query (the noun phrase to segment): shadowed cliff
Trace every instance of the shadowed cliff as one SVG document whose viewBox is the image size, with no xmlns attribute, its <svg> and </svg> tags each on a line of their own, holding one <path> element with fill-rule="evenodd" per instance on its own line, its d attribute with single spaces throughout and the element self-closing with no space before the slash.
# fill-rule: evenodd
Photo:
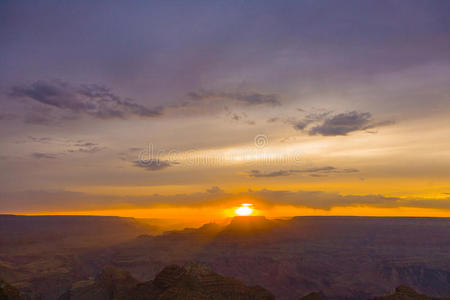
<svg viewBox="0 0 450 300">
<path fill-rule="evenodd" d="M 183 266 L 173 265 L 164 268 L 153 280 L 145 282 L 140 282 L 135 279 L 127 272 L 110 266 L 104 269 L 96 281 L 88 282 L 80 282 L 75 284 L 73 288 L 62 296 L 59 300 L 128 300 L 161 299 L 173 299 L 186 300 L 190 299 L 207 300 L 224 300 L 228 299 L 251 300 L 268 300 L 275 299 L 273 295 L 268 291 L 261 287 L 257 286 L 250 287 L 235 279 L 222 276 L 197 263 L 190 262 Z"/>
</svg>

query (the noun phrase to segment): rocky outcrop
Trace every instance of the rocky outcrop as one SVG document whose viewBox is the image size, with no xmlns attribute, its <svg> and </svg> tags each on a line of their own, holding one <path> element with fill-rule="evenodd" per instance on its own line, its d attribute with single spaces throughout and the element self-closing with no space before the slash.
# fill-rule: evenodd
<svg viewBox="0 0 450 300">
<path fill-rule="evenodd" d="M 190 262 L 183 266 L 173 265 L 166 267 L 156 276 L 154 280 L 146 282 L 139 282 L 132 277 L 128 272 L 111 267 L 106 268 L 94 282 L 82 282 L 78 283 L 69 291 L 60 298 L 60 300 L 137 300 L 156 299 L 203 300 L 224 300 L 228 299 L 251 300 L 268 300 L 275 299 L 271 293 L 263 288 L 258 286 L 250 287 L 235 279 L 224 277 L 199 264 Z"/>
<path fill-rule="evenodd" d="M 320 294 L 316 292 L 312 292 L 301 298 L 299 299 L 302 300 L 321 300 L 323 299 Z"/>
<path fill-rule="evenodd" d="M 414 290 L 404 285 L 401 285 L 396 288 L 393 294 L 385 296 L 373 298 L 369 300 L 446 300 L 450 299 L 450 298 L 435 298 L 431 297 L 421 294 L 418 293 Z"/>
<path fill-rule="evenodd" d="M 431 297 L 421 294 L 417 293 L 416 291 L 409 287 L 404 285 L 399 285 L 392 294 L 386 296 L 376 297 L 368 300 L 450 300 L 450 298 L 435 298 Z M 313 292 L 299 299 L 302 300 L 322 300 L 323 298 L 319 293 Z"/>
<path fill-rule="evenodd" d="M 14 287 L 2 280 L 0 280 L 0 300 L 19 300 L 20 298 L 20 294 L 18 290 Z"/>
<path fill-rule="evenodd" d="M 91 280 L 81 281 L 75 283 L 70 290 L 60 297 L 61 300 L 76 299 L 96 299 L 100 300 L 119 299 L 128 299 L 129 292 L 134 289 L 139 282 L 131 276 L 129 272 L 108 265 L 101 273 L 95 281 Z"/>
</svg>

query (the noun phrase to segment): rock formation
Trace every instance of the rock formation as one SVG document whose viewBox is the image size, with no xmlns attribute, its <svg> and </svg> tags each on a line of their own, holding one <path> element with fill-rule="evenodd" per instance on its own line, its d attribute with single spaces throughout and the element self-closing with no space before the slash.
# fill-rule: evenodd
<svg viewBox="0 0 450 300">
<path fill-rule="evenodd" d="M 261 287 L 257 286 L 250 287 L 235 279 L 222 276 L 197 263 L 190 262 L 183 266 L 173 265 L 164 268 L 152 281 L 142 282 L 138 282 L 127 272 L 110 266 L 106 268 L 95 281 L 91 281 L 79 282 L 74 285 L 71 290 L 63 295 L 59 300 L 138 300 L 155 299 L 204 300 L 224 300 L 228 299 L 251 300 L 268 300 L 275 299 L 273 295 L 268 291 Z"/>
</svg>

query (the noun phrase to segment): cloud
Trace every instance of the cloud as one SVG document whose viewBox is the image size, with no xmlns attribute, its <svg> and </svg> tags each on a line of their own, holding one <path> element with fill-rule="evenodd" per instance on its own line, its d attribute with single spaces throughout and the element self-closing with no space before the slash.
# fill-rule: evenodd
<svg viewBox="0 0 450 300">
<path fill-rule="evenodd" d="M 78 143 L 74 144 L 74 146 L 83 147 L 92 147 L 98 145 L 95 143 L 91 142 L 87 142 L 79 141 L 81 142 L 76 142 Z"/>
<path fill-rule="evenodd" d="M 298 169 L 282 170 L 264 173 L 259 170 L 252 170 L 246 174 L 250 177 L 254 177 L 258 178 L 265 177 L 274 177 L 289 176 L 298 173 L 305 173 L 311 176 L 316 177 L 324 177 L 329 175 L 327 174 L 337 174 L 354 173 L 359 172 L 359 170 L 350 168 L 342 169 L 337 168 L 330 166 L 323 167 L 303 169 Z"/>
<path fill-rule="evenodd" d="M 49 137 L 40 137 L 28 136 L 26 141 L 20 141 L 20 143 L 27 142 L 40 143 L 44 144 L 48 144 L 53 142 L 53 138 Z"/>
<path fill-rule="evenodd" d="M 59 139 L 50 137 L 40 137 L 28 136 L 26 140 L 20 140 L 16 143 L 28 143 L 26 142 L 41 144 L 45 144 L 53 146 L 58 148 L 59 152 L 58 153 L 50 154 L 39 152 L 35 152 L 32 157 L 39 158 L 56 158 L 59 156 L 64 155 L 68 153 L 84 153 L 91 154 L 96 153 L 107 148 L 102 146 L 98 144 L 93 142 L 82 140 Z M 49 157 L 45 157 L 43 154 L 49 155 Z M 60 148 L 64 148 L 63 152 Z"/>
<path fill-rule="evenodd" d="M 256 92 L 226 92 L 206 90 L 201 90 L 188 93 L 188 97 L 192 100 L 196 102 L 205 102 L 223 99 L 233 101 L 247 105 L 264 105 L 277 106 L 281 105 L 281 103 L 278 96 L 274 94 L 267 94 Z"/>
<path fill-rule="evenodd" d="M 211 187 L 212 188 L 205 190 L 209 193 L 214 193 L 212 194 L 221 193 L 225 192 L 221 189 L 221 188 L 217 186 L 215 186 Z"/>
<path fill-rule="evenodd" d="M 92 142 L 86 142 L 80 141 L 72 145 L 76 148 L 73 148 L 66 151 L 73 153 L 76 152 L 86 153 L 93 154 L 91 153 L 96 153 L 105 149 L 107 147 L 101 147 L 97 144 Z"/>
<path fill-rule="evenodd" d="M 299 120 L 301 121 L 297 121 L 294 125 L 294 129 L 299 130 L 303 130 L 312 122 L 308 120 Z"/>
<path fill-rule="evenodd" d="M 235 122 L 241 122 L 250 125 L 254 125 L 257 123 L 254 121 L 249 119 L 247 114 L 244 112 L 239 113 L 233 112 L 232 112 L 228 106 L 226 106 L 224 107 L 226 114 L 226 116 Z"/>
<path fill-rule="evenodd" d="M 283 170 L 266 173 L 263 173 L 259 170 L 251 170 L 247 175 L 251 177 L 273 177 L 288 176 L 292 174 L 289 170 Z"/>
<path fill-rule="evenodd" d="M 347 168 L 341 169 L 330 166 L 326 166 L 326 167 L 313 168 L 298 170 L 292 170 L 293 172 L 302 173 L 316 173 L 318 172 L 323 173 L 352 173 L 359 172 L 359 170 L 352 168 Z"/>
<path fill-rule="evenodd" d="M 378 122 L 374 122 L 370 113 L 368 112 L 363 112 L 351 111 L 353 112 L 342 113 L 326 118 L 322 123 L 309 129 L 308 132 L 311 135 L 335 136 L 342 135 L 346 135 L 349 133 L 356 131 L 366 130 L 385 125 L 392 124 L 392 121 Z M 295 129 L 305 129 L 305 127 L 301 128 Z"/>
<path fill-rule="evenodd" d="M 171 162 L 167 160 L 153 159 L 150 159 L 146 160 L 138 160 L 133 162 L 133 165 L 140 168 L 144 169 L 148 171 L 157 171 L 165 169 L 170 167 L 175 164 L 178 164 L 175 162 Z"/>
<path fill-rule="evenodd" d="M 320 111 L 318 112 L 311 112 L 307 114 L 304 118 L 300 120 L 296 120 L 292 118 L 285 120 L 286 123 L 290 124 L 297 130 L 304 130 L 311 124 L 319 122 L 325 119 L 331 112 L 329 111 Z M 305 110 L 301 110 L 302 113 Z"/>
<path fill-rule="evenodd" d="M 232 194 L 224 192 L 211 192 L 207 191 L 200 193 L 165 195 L 154 194 L 150 195 L 135 196 L 99 195 L 57 190 L 53 191 L 49 190 L 13 192 L 0 192 L 0 210 L 5 212 L 36 211 L 49 211 L 54 210 L 59 211 L 81 209 L 110 209 L 127 207 L 132 208 L 141 208 L 150 207 L 161 204 L 170 205 L 174 207 L 212 206 L 223 207 L 230 207 L 242 203 L 242 199 L 252 199 L 260 209 L 269 209 L 274 206 L 285 205 L 300 207 L 307 207 L 317 209 L 328 210 L 334 207 L 365 206 L 383 208 L 410 207 L 445 209 L 450 210 L 450 198 L 442 199 L 405 198 L 389 197 L 382 195 L 345 195 L 320 191 L 302 191 L 270 190 L 266 189 L 256 190 L 250 189 L 246 192 Z M 219 191 L 213 187 L 212 191 Z"/>
<path fill-rule="evenodd" d="M 365 112 L 352 111 L 333 115 L 331 111 L 323 111 L 308 113 L 306 116 L 299 120 L 294 118 L 280 119 L 271 119 L 275 121 L 281 120 L 285 123 L 291 125 L 294 129 L 307 132 L 310 135 L 335 136 L 346 135 L 352 132 L 367 130 L 382 126 L 393 124 L 394 122 L 390 120 L 377 122 L 373 120 L 371 113 Z"/>
<path fill-rule="evenodd" d="M 402 205 L 401 203 L 402 199 L 393 197 L 388 197 L 381 195 L 365 195 L 361 196 L 357 195 L 345 195 L 345 196 L 335 193 L 331 193 L 319 191 L 298 191 L 294 192 L 290 191 L 276 191 L 264 189 L 259 191 L 252 191 L 250 194 L 254 197 L 260 199 L 268 205 L 281 204 L 306 207 L 320 209 L 331 209 L 332 207 L 341 206 L 366 205 L 376 207 L 398 207 Z M 406 205 L 410 207 L 415 205 Z"/>
<path fill-rule="evenodd" d="M 280 120 L 279 119 L 278 117 L 273 117 L 268 119 L 267 118 L 267 123 L 274 123 Z"/>
<path fill-rule="evenodd" d="M 55 159 L 59 156 L 57 154 L 47 153 L 38 152 L 34 152 L 33 154 L 32 152 L 32 157 L 38 159 Z"/>
<path fill-rule="evenodd" d="M 31 84 L 11 87 L 10 95 L 11 97 L 29 100 L 33 103 L 43 105 L 38 107 L 34 106 L 31 113 L 26 117 L 26 121 L 32 123 L 45 124 L 49 122 L 45 115 L 45 110 L 50 108 L 70 113 L 76 115 L 88 115 L 92 117 L 100 119 L 125 118 L 132 116 L 136 116 L 146 118 L 156 117 L 162 114 L 161 109 L 150 109 L 142 105 L 135 103 L 128 99 L 124 99 L 111 92 L 108 88 L 98 85 L 81 85 L 76 87 L 61 81 L 37 81 Z"/>
</svg>

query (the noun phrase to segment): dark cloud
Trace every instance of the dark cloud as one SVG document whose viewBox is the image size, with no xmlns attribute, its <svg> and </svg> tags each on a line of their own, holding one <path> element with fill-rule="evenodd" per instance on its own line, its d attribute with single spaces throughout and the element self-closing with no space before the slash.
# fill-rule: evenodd
<svg viewBox="0 0 450 300">
<path fill-rule="evenodd" d="M 205 190 L 209 193 L 222 193 L 224 192 L 221 188 L 217 186 L 212 186 L 214 187 L 210 187 L 212 188 Z"/>
<path fill-rule="evenodd" d="M 282 170 L 270 172 L 262 172 L 259 170 L 252 170 L 246 174 L 249 176 L 258 178 L 261 177 L 272 177 L 289 176 L 298 173 L 305 173 L 309 174 L 314 177 L 323 177 L 328 175 L 326 174 L 336 174 L 355 173 L 360 171 L 356 169 L 341 169 L 330 166 L 325 167 L 314 168 L 302 169 L 298 169 Z"/>
<path fill-rule="evenodd" d="M 92 147 L 97 146 L 97 144 L 92 142 L 85 142 L 81 141 L 76 143 L 75 142 L 74 146 L 83 147 Z"/>
<path fill-rule="evenodd" d="M 168 168 L 177 163 L 168 161 L 168 160 L 153 159 L 150 159 L 146 160 L 138 160 L 133 162 L 133 165 L 140 168 L 144 169 L 148 171 L 157 171 L 162 170 Z"/>
<path fill-rule="evenodd" d="M 265 173 L 264 173 L 259 170 L 251 170 L 247 175 L 251 177 L 272 177 L 287 176 L 293 174 L 288 170 L 283 170 Z"/>
<path fill-rule="evenodd" d="M 330 113 L 329 111 L 323 111 L 321 112 L 316 112 L 308 113 L 305 117 L 300 120 L 298 120 L 291 118 L 290 118 L 284 121 L 289 124 L 290 124 L 297 130 L 305 130 L 309 125 L 322 120 L 327 117 Z M 304 110 L 300 111 L 304 113 Z"/>
<path fill-rule="evenodd" d="M 34 191 L 8 192 L 0 191 L 0 211 L 5 212 L 12 211 L 16 212 L 20 211 L 61 210 L 109 208 L 116 208 L 125 206 L 130 207 L 150 207 L 154 205 L 163 204 L 178 206 L 199 206 L 211 204 L 219 204 L 219 200 L 225 199 L 232 195 L 223 192 L 217 193 L 204 192 L 200 193 L 170 195 L 166 196 L 155 194 L 140 196 L 95 195 L 85 193 L 60 190 L 32 190 Z"/>
<path fill-rule="evenodd" d="M 79 152 L 86 153 L 96 153 L 101 151 L 105 149 L 105 147 L 88 147 L 86 148 L 78 148 L 78 153 Z M 71 151 L 73 152 L 77 152 L 77 151 Z"/>
<path fill-rule="evenodd" d="M 98 144 L 93 142 L 81 140 L 59 139 L 54 138 L 50 137 L 40 137 L 28 136 L 26 140 L 20 140 L 16 143 L 25 143 L 29 142 L 33 143 L 46 144 L 60 148 L 63 147 L 65 150 L 53 154 L 49 154 L 38 152 L 33 154 L 33 157 L 38 158 L 56 158 L 67 153 L 87 153 L 89 154 L 96 153 L 107 148 L 102 146 Z M 44 154 L 49 155 L 55 157 L 45 157 Z"/>
<path fill-rule="evenodd" d="M 188 93 L 188 96 L 191 100 L 205 102 L 223 99 L 233 101 L 247 105 L 264 105 L 277 106 L 281 105 L 281 103 L 278 96 L 274 94 L 265 94 L 257 92 L 226 92 L 214 91 L 200 90 Z"/>
<path fill-rule="evenodd" d="M 280 120 L 279 119 L 278 117 L 274 117 L 272 118 L 267 119 L 267 123 L 274 123 Z"/>
<path fill-rule="evenodd" d="M 224 107 L 226 114 L 226 116 L 232 120 L 232 121 L 244 123 L 250 125 L 254 125 L 257 123 L 254 121 L 249 119 L 248 115 L 244 112 L 239 113 L 233 112 L 232 112 L 228 106 L 226 106 Z"/>
<path fill-rule="evenodd" d="M 322 112 L 310 113 L 300 120 L 292 119 L 292 118 L 285 120 L 285 123 L 292 125 L 294 129 L 298 130 L 305 131 L 310 135 L 334 136 L 345 135 L 352 132 L 373 129 L 377 127 L 393 124 L 393 121 L 388 120 L 388 121 L 375 122 L 372 117 L 371 113 L 367 112 L 361 112 L 353 111 L 331 115 L 331 111 L 326 111 Z"/>
<path fill-rule="evenodd" d="M 238 121 L 242 119 L 242 117 L 237 114 L 233 113 L 235 114 L 232 114 L 231 118 L 236 121 Z"/>
<path fill-rule="evenodd" d="M 32 157 L 38 159 L 55 159 L 59 156 L 56 154 L 48 153 L 36 152 L 34 153 L 32 153 Z"/>
<path fill-rule="evenodd" d="M 267 205 L 282 204 L 307 207 L 319 209 L 331 209 L 332 207 L 341 206 L 366 205 L 376 207 L 398 207 L 404 205 L 409 206 L 416 206 L 412 201 L 409 205 L 402 203 L 402 199 L 393 197 L 388 197 L 381 195 L 366 195 L 362 196 L 356 195 L 345 195 L 345 196 L 335 193 L 330 193 L 319 191 L 299 191 L 295 192 L 287 191 L 276 191 L 264 189 L 259 191 L 252 191 L 252 195 L 264 201 Z"/>
<path fill-rule="evenodd" d="M 82 85 L 75 87 L 61 81 L 37 81 L 28 85 L 14 86 L 9 93 L 11 97 L 30 100 L 34 103 L 38 103 L 44 105 L 43 107 L 35 107 L 30 114 L 26 117 L 26 121 L 33 123 L 39 123 L 44 124 L 49 122 L 41 110 L 51 108 L 68 112 L 77 115 L 87 115 L 100 119 L 123 118 L 134 116 L 146 118 L 161 116 L 161 109 L 150 109 L 142 105 L 135 103 L 128 99 L 124 99 L 111 92 L 108 88 L 98 85 Z"/>
<path fill-rule="evenodd" d="M 50 137 L 39 137 L 29 136 L 27 137 L 28 141 L 32 142 L 39 143 L 47 144 L 52 142 L 54 140 Z"/>
<path fill-rule="evenodd" d="M 217 205 L 224 207 L 229 207 L 241 203 L 242 199 L 258 199 L 256 205 L 261 208 L 269 208 L 276 205 L 289 205 L 297 207 L 305 207 L 328 210 L 334 207 L 345 206 L 358 206 L 362 205 L 383 208 L 410 207 L 445 209 L 450 209 L 450 198 L 442 199 L 405 198 L 389 197 L 382 195 L 343 195 L 320 191 L 290 191 L 261 189 L 263 190 L 250 190 L 246 192 L 234 194 L 222 192 L 208 192 L 187 194 L 165 195 L 126 196 L 108 195 L 95 195 L 77 192 L 60 191 L 28 191 L 9 193 L 0 191 L 0 210 L 6 212 L 12 211 L 16 212 L 25 211 L 53 210 L 94 209 L 133 207 L 140 208 L 163 204 L 171 205 L 176 207 Z"/>
<path fill-rule="evenodd" d="M 130 147 L 124 151 L 119 152 L 118 155 L 120 160 L 134 164 L 137 162 L 135 161 L 145 160 L 150 158 L 150 154 L 148 154 L 148 153 L 152 152 L 142 147 Z M 146 152 L 147 151 L 146 150 L 150 152 L 146 153 Z M 145 157 L 142 156 L 144 155 Z"/>
<path fill-rule="evenodd" d="M 66 151 L 70 152 L 74 152 L 89 153 L 89 154 L 96 153 L 105 149 L 105 147 L 102 147 L 97 144 L 98 143 L 89 142 L 78 141 L 78 142 L 73 144 L 73 148 Z"/>
<path fill-rule="evenodd" d="M 296 170 L 290 170 L 297 173 L 352 173 L 359 172 L 359 170 L 352 168 L 347 168 L 341 169 L 334 167 L 330 166 L 326 166 L 326 167 L 313 168 Z"/>
<path fill-rule="evenodd" d="M 370 113 L 366 112 L 363 113 L 355 111 L 351 111 L 353 112 L 341 113 L 325 119 L 322 124 L 313 127 L 307 132 L 311 135 L 335 136 L 342 135 L 346 135 L 351 132 L 372 129 L 379 126 L 387 125 L 392 123 L 391 121 L 381 122 L 374 122 Z"/>
<path fill-rule="evenodd" d="M 300 119 L 293 117 L 272 117 L 267 120 L 268 123 L 274 123 L 278 122 L 286 124 L 292 127 L 297 130 L 304 130 L 310 125 L 324 120 L 332 111 L 320 110 L 314 109 L 317 111 L 310 112 Z M 307 113 L 302 109 L 295 109 L 302 113 Z"/>
<path fill-rule="evenodd" d="M 300 121 L 299 121 L 294 124 L 294 128 L 297 130 L 304 130 L 310 123 L 310 121 L 306 120 L 302 120 Z"/>
</svg>

